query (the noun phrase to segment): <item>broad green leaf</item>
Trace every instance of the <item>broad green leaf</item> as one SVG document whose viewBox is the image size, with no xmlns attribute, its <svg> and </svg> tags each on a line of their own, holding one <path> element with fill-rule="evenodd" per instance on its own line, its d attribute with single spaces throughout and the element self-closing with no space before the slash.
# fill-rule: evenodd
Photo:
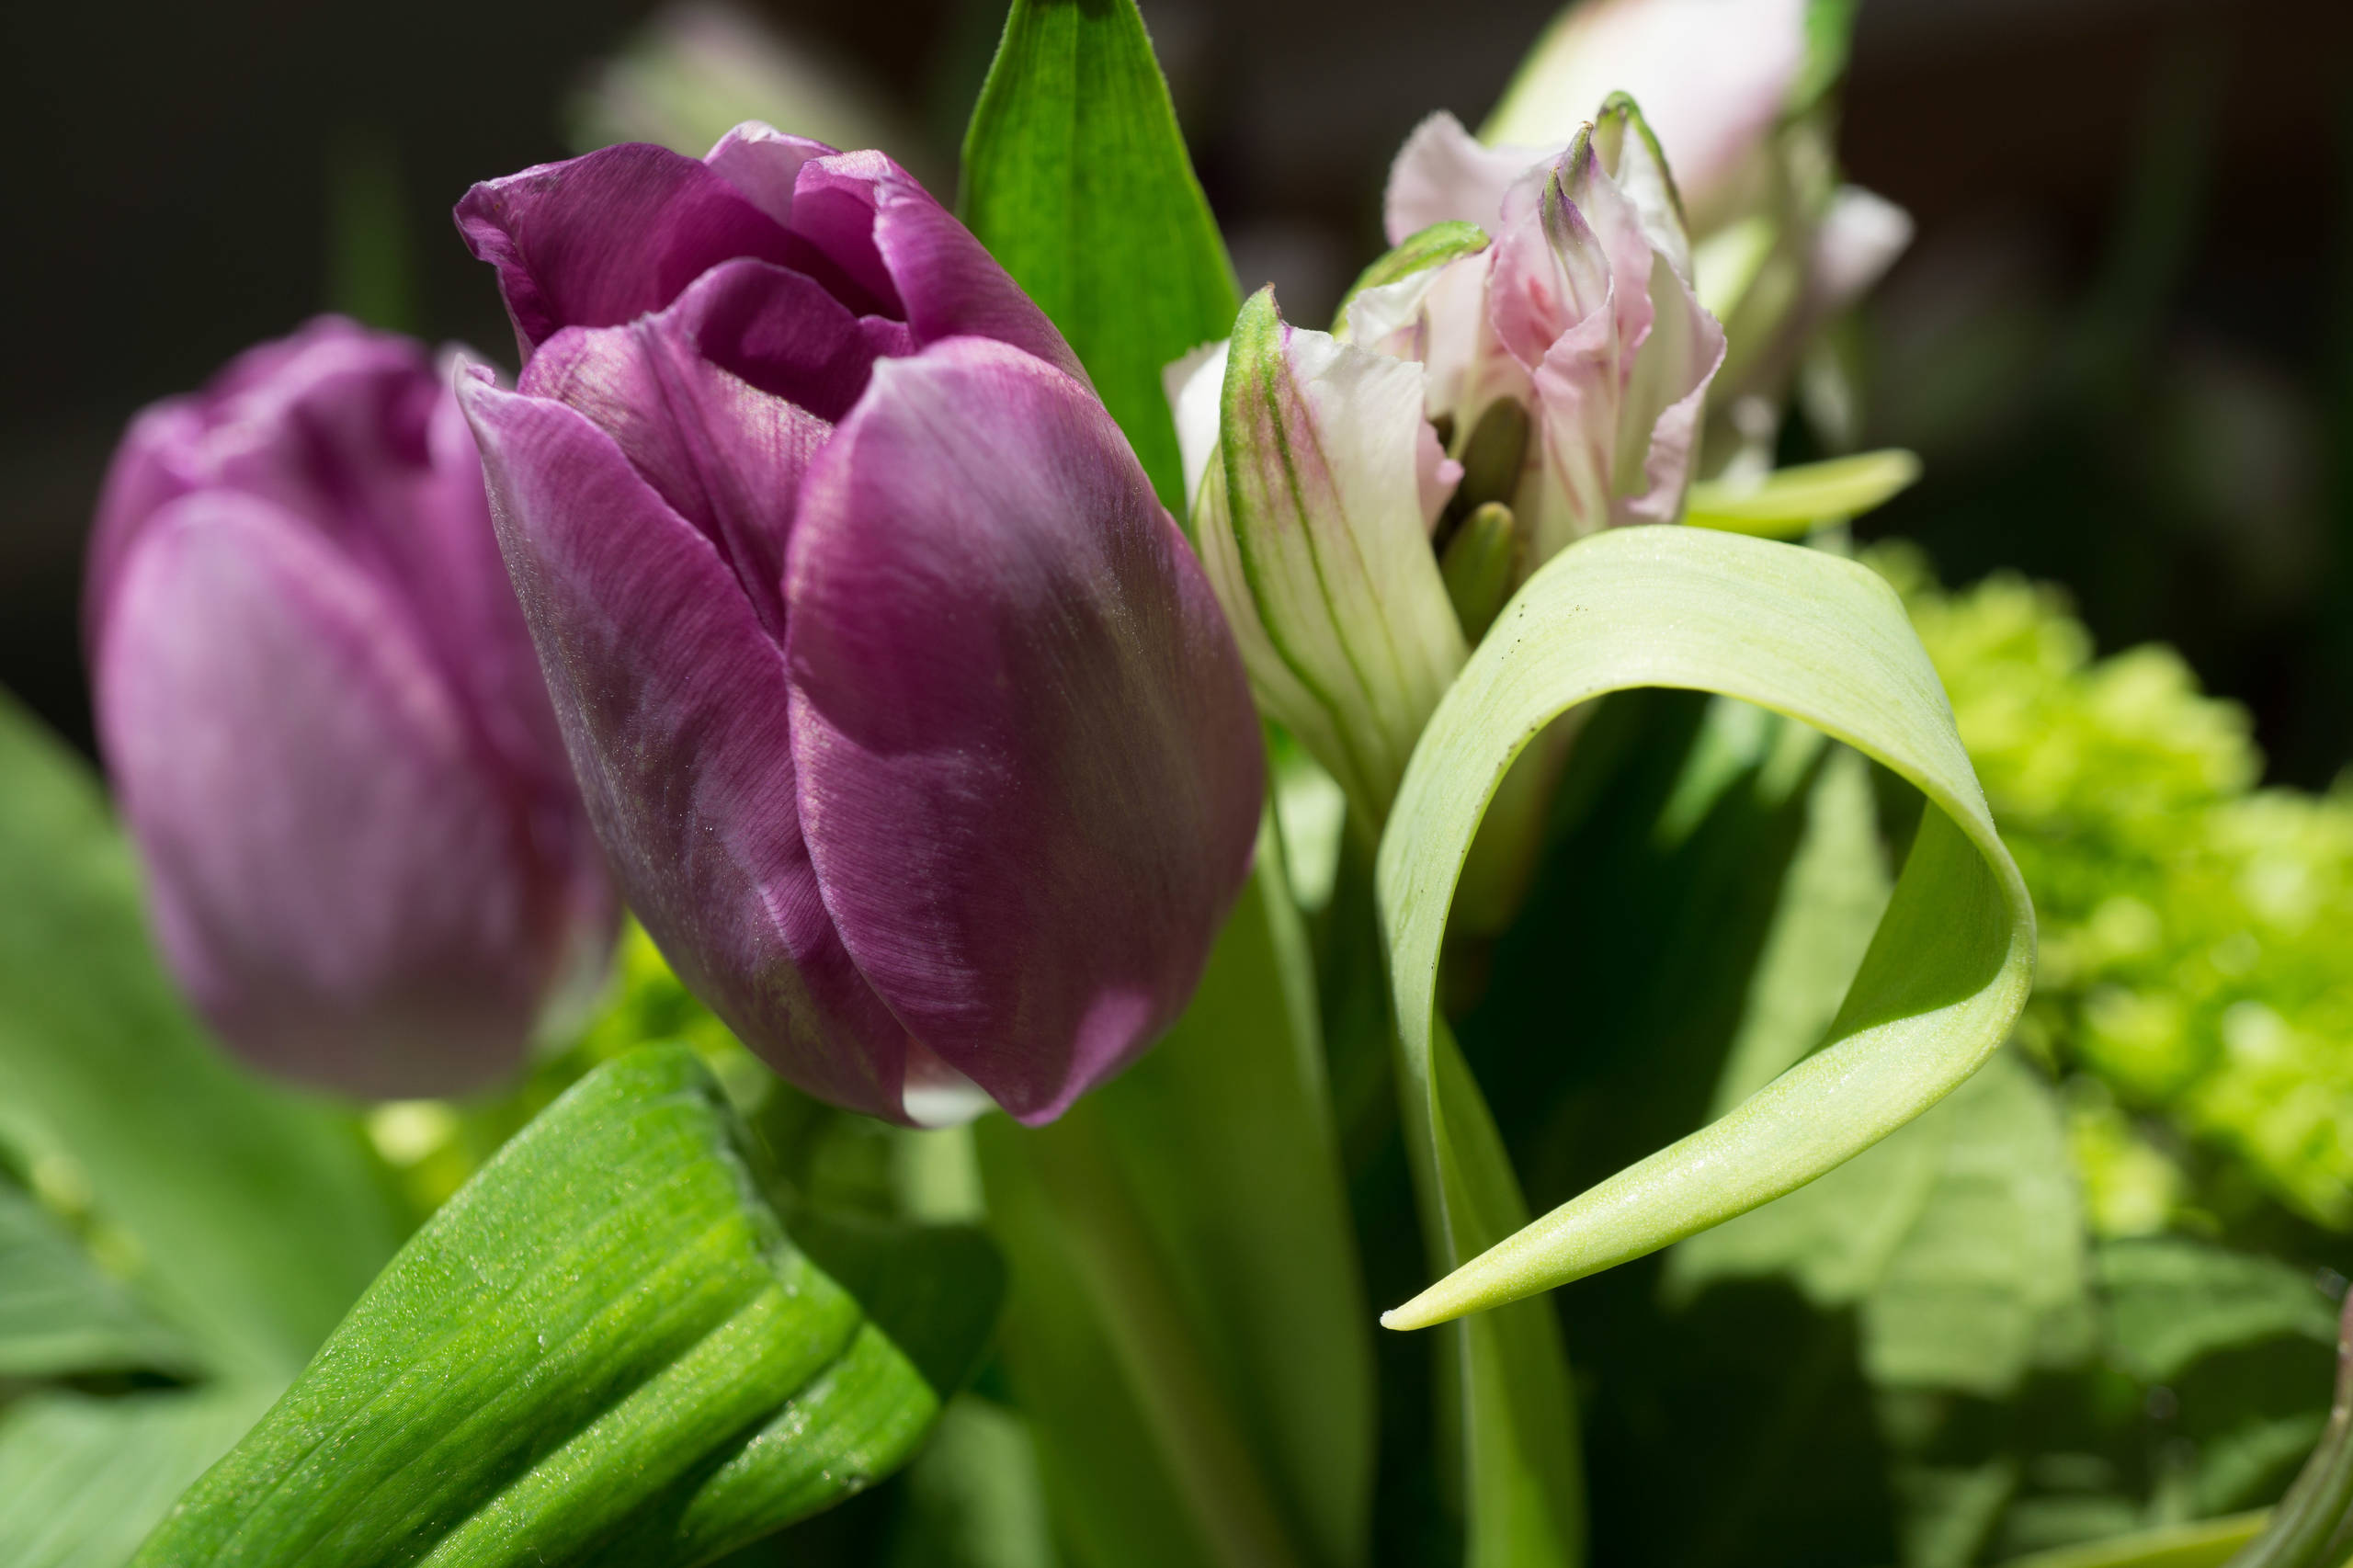
<svg viewBox="0 0 2353 1568">
<path fill-rule="evenodd" d="M 189 1392 L 152 1392 L 107 1399 L 58 1391 L 35 1393 L 0 1414 L 0 1561 L 15 1568 L 120 1568 L 179 1494 L 226 1451 L 274 1397 L 272 1389 L 229 1385 Z"/>
<path fill-rule="evenodd" d="M 31 1379 L 95 1371 L 150 1369 L 191 1370 L 198 1363 L 186 1339 L 153 1316 L 118 1281 L 102 1271 L 77 1240 L 22 1190 L 0 1178 L 0 1378 Z"/>
<path fill-rule="evenodd" d="M 1013 0 L 1003 40 L 965 134 L 961 206 L 966 223 L 1063 331 L 1132 445 L 1163 501 L 1182 521 L 1188 514 L 1175 428 L 1162 382 L 1163 369 L 1198 346 L 1227 335 L 1241 301 L 1222 240 L 1193 169 L 1135 0 Z"/>
<path fill-rule="evenodd" d="M 2207 1354 L 2288 1335 L 2331 1345 L 2336 1331 L 2336 1315 L 2307 1273 L 2269 1258 L 2235 1253 L 2186 1237 L 2151 1237 L 2107 1242 L 2096 1253 L 2097 1274 L 2107 1301 L 2107 1331 L 2112 1353 L 2123 1367 L 2151 1383 L 2165 1383 Z"/>
<path fill-rule="evenodd" d="M 1877 508 L 1915 483 L 1920 475 L 1919 460 L 1908 450 L 1887 449 L 1779 470 L 1750 483 L 1714 481 L 1693 483 L 1688 494 L 1685 521 L 1692 526 L 1776 539 L 1797 539 L 1825 523 L 1841 521 Z"/>
<path fill-rule="evenodd" d="M 132 860 L 86 769 L 10 699 L 0 694 L 0 885 L 12 891 L 0 904 L 0 1131 L 70 1157 L 87 1184 L 96 1212 L 134 1240 L 146 1266 L 142 1284 L 220 1370 L 256 1381 L 281 1382 L 301 1366 L 395 1246 L 394 1221 L 349 1118 L 262 1084 L 228 1061 L 193 1020 L 154 962 L 142 919 Z"/>
<path fill-rule="evenodd" d="M 859 1491 L 905 1460 L 929 1427 L 943 1397 L 840 1285 L 795 1247 L 755 1182 L 733 1117 L 715 1083 L 685 1046 L 640 1049 L 590 1074 L 503 1148 L 402 1250 L 285 1396 L 175 1508 L 136 1559 L 140 1565 L 393 1564 L 699 1563 Z M 896 1273 L 868 1245 L 860 1267 L 872 1281 Z"/>
<path fill-rule="evenodd" d="M 1086 1562 L 1148 1561 L 1318 1564 L 1344 1568 L 1367 1557 L 1375 1415 L 1369 1331 L 1328 1101 L 1303 933 L 1271 834 L 1186 1015 L 1151 1055 L 1049 1129 L 1028 1131 L 994 1119 L 980 1128 L 992 1219 L 1013 1256 L 1016 1280 L 1006 1329 L 1006 1361 L 1036 1426 L 1042 1460 Z"/>
<path fill-rule="evenodd" d="M 1438 706 L 1410 765 L 1378 858 L 1379 903 L 1390 953 L 1409 1123 L 1437 1184 L 1431 1199 L 1449 1260 L 1471 1260 L 1383 1322 L 1414 1328 L 1514 1301 L 1653 1251 L 1791 1190 L 1868 1148 L 1961 1084 L 2004 1040 L 2031 983 L 2034 920 L 2028 894 L 1988 815 L 1936 676 L 1893 593 L 1872 573 L 1827 554 L 1703 529 L 1642 527 L 1604 532 L 1572 545 L 1529 580 Z M 1649 685 L 1712 690 L 1802 720 L 1886 765 L 1931 802 L 1863 963 L 1822 1047 L 1713 1123 L 1512 1233 L 1477 1224 L 1449 1173 L 1468 1124 L 1449 1103 L 1434 1063 L 1438 962 L 1453 888 L 1487 801 L 1519 750 L 1562 711 L 1609 692 Z"/>
</svg>

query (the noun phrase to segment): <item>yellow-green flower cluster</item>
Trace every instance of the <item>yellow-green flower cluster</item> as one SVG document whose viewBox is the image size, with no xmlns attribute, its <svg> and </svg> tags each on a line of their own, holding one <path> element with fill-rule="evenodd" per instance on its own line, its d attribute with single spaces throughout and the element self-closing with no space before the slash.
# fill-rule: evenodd
<svg viewBox="0 0 2353 1568">
<path fill-rule="evenodd" d="M 2098 1075 L 2126 1105 L 2161 1110 L 2188 1134 L 2234 1153 L 2277 1197 L 2318 1222 L 2353 1229 L 2353 789 L 2320 795 L 2256 787 L 2262 765 L 2241 708 L 2202 695 L 2194 674 L 2170 649 L 2145 646 L 2101 659 L 2057 589 L 1999 574 L 1959 594 L 1940 591 L 1916 553 L 1883 548 L 1870 561 L 1897 585 L 1942 676 L 1996 819 L 2035 895 L 2042 934 L 2041 972 L 2023 1029 L 2028 1044 Z M 2113 1123 L 2095 1106 L 2080 1120 L 2103 1136 L 2077 1142 L 2105 1147 Z"/>
</svg>

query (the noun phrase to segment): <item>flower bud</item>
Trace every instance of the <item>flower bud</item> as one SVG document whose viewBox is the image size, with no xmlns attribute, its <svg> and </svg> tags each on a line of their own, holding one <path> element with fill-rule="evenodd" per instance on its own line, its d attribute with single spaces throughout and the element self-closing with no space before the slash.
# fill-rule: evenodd
<svg viewBox="0 0 2353 1568">
<path fill-rule="evenodd" d="M 1611 524 L 1675 520 L 1689 479 L 1707 388 L 1724 350 L 1723 332 L 1692 293 L 1688 241 L 1665 159 L 1631 101 L 1620 96 L 1555 158 L 1480 145 L 1449 115 L 1435 115 L 1414 132 L 1392 170 L 1387 226 L 1397 243 L 1442 222 L 1477 222 L 1494 236 L 1493 245 L 1364 292 L 1349 308 L 1358 338 L 1420 358 L 1428 371 L 1428 408 L 1471 474 L 1460 497 L 1465 506 L 1506 502 L 1529 535 L 1530 569 L 1575 539 Z"/>
<path fill-rule="evenodd" d="M 1283 323 L 1269 288 L 1245 303 L 1230 345 L 1174 368 L 1179 433 L 1194 490 L 1193 532 L 1211 582 L 1233 626 L 1262 710 L 1291 731 L 1335 777 L 1366 824 L 1381 822 L 1425 722 L 1469 653 L 1431 547 L 1431 531 L 1462 470 L 1444 457 L 1425 412 L 1420 367 Z"/>
<path fill-rule="evenodd" d="M 478 372 L 459 386 L 483 449 L 497 525 L 595 824 L 631 906 L 687 983 L 785 1077 L 833 1103 L 904 1121 L 946 1121 L 995 1102 L 1026 1121 L 1046 1121 L 1142 1051 L 1184 1006 L 1249 863 L 1259 818 L 1264 758 L 1239 657 L 1199 567 L 1059 334 L 973 237 L 894 163 L 744 125 L 700 161 L 646 145 L 620 146 L 474 187 L 457 214 L 475 255 L 494 264 L 528 361 L 512 394 Z"/>
<path fill-rule="evenodd" d="M 419 344 L 324 318 L 237 359 L 199 394 L 157 404 L 135 420 L 110 469 L 91 549 L 85 608 L 99 735 L 125 819 L 144 860 L 150 914 L 163 956 L 183 987 L 233 1047 L 258 1063 L 302 1081 L 371 1096 L 408 1097 L 478 1088 L 515 1067 L 550 1000 L 598 973 L 614 935 L 616 910 L 559 738 L 544 683 L 492 534 L 479 459 L 445 380 Z"/>
<path fill-rule="evenodd" d="M 1575 0 L 1540 38 L 1481 132 L 1489 145 L 1557 146 L 1570 139 L 1593 106 L 1620 92 L 1641 103 L 1674 170 L 1697 251 L 1685 270 L 1730 337 L 1714 399 L 1722 409 L 1754 399 L 1744 418 L 1760 432 L 1745 462 L 1768 463 L 1776 405 L 1812 338 L 1881 275 L 1910 240 L 1910 221 L 1898 208 L 1838 178 L 1825 101 L 1844 64 L 1847 21 L 1802 0 Z M 1711 457 L 1741 440 L 1730 423 L 1711 438 Z"/>
</svg>

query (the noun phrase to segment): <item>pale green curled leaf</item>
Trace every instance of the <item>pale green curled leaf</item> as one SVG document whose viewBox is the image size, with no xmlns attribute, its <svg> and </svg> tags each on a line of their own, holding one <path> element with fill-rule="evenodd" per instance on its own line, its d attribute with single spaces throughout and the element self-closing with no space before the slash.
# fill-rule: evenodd
<svg viewBox="0 0 2353 1568">
<path fill-rule="evenodd" d="M 0 1414 L 0 1561 L 14 1568 L 121 1568 L 179 1494 L 224 1454 L 276 1395 L 273 1387 L 229 1384 L 186 1392 L 153 1392 L 105 1399 L 63 1391 L 33 1392 Z"/>
<path fill-rule="evenodd" d="M 1432 1194 L 1452 1260 L 1472 1260 L 1382 1321 L 1416 1328 L 1528 1296 L 1643 1255 L 1757 1206 L 1832 1169 L 1918 1115 L 1972 1074 L 2005 1040 L 2031 984 L 2035 926 L 2029 895 L 1989 817 L 1937 677 L 1892 592 L 1868 570 L 1822 552 L 1703 529 L 1649 526 L 1596 534 L 1562 552 L 1525 585 L 1439 705 L 1408 770 L 1377 860 L 1378 902 L 1390 955 L 1411 1135 L 1445 1172 L 1457 1122 L 1434 1068 L 1438 963 L 1454 886 L 1488 799 L 1520 749 L 1561 712 L 1611 691 L 1651 686 L 1713 690 L 1802 720 L 1880 762 L 1921 790 L 1930 804 L 1881 924 L 1824 1045 L 1723 1117 L 1506 1237 L 1467 1226 L 1449 1182 Z"/>
<path fill-rule="evenodd" d="M 1368 1560 L 1376 1417 L 1370 1331 L 1326 1089 L 1305 931 L 1282 879 L 1283 857 L 1266 833 L 1252 880 L 1213 950 L 1191 1006 L 1155 1051 L 1050 1127 L 1031 1131 L 993 1117 L 977 1127 L 993 1228 L 1009 1253 L 1014 1280 L 1003 1335 L 1006 1368 L 1032 1424 L 1063 1545 L 1086 1567 L 1351 1568 Z"/>
<path fill-rule="evenodd" d="M 1920 460 L 1909 451 L 1892 449 L 1776 470 L 1760 480 L 1747 483 L 1722 481 L 1695 483 L 1688 494 L 1685 521 L 1693 526 L 1774 539 L 1795 539 L 1825 523 L 1847 519 L 1877 508 L 1918 481 Z"/>
<path fill-rule="evenodd" d="M 1477 223 L 1449 219 L 1420 230 L 1368 266 L 1343 297 L 1334 314 L 1333 335 L 1343 343 L 1356 341 L 1359 334 L 1351 320 L 1352 310 L 1366 295 L 1418 278 L 1426 285 L 1437 270 L 1451 261 L 1486 250 L 1491 237 Z M 1363 335 L 1373 341 L 1403 322 L 1384 319 Z"/>
<path fill-rule="evenodd" d="M 5 694 L 0 694 L 0 886 L 11 891 L 0 903 L 0 1134 L 72 1161 L 97 1214 L 137 1245 L 141 1287 L 215 1370 L 257 1382 L 281 1383 L 303 1364 L 398 1244 L 392 1208 L 369 1163 L 354 1119 L 264 1084 L 232 1062 L 192 1018 L 159 968 L 146 937 L 132 858 L 89 770 Z"/>
<path fill-rule="evenodd" d="M 79 1241 L 22 1190 L 0 1178 L 0 1379 L 32 1379 L 97 1371 L 194 1370 L 201 1364 L 187 1340 L 134 1300 L 123 1285 L 102 1271 Z"/>
<path fill-rule="evenodd" d="M 2223 1517 L 2166 1527 L 2006 1560 L 2001 1568 L 2222 1568 L 2261 1532 L 2269 1518 L 2268 1512 L 2259 1510 Z"/>
<path fill-rule="evenodd" d="M 861 1309 L 860 1301 L 795 1247 L 754 1180 L 734 1119 L 716 1084 L 686 1046 L 636 1050 L 585 1077 L 494 1156 L 396 1256 L 286 1395 L 175 1507 L 135 1559 L 142 1568 L 278 1565 L 656 1563 L 688 1568 L 848 1496 L 898 1466 L 926 1433 L 944 1396 Z"/>
<path fill-rule="evenodd" d="M 1138 454 L 1163 503 L 1182 519 L 1187 513 L 1175 430 L 1163 392 L 1162 370 L 1199 345 L 1226 335 L 1240 302 L 1230 261 L 1190 161 L 1135 0 L 1014 0 L 1000 46 L 968 127 L 963 151 L 962 217 L 974 233 L 1062 330 Z"/>
</svg>

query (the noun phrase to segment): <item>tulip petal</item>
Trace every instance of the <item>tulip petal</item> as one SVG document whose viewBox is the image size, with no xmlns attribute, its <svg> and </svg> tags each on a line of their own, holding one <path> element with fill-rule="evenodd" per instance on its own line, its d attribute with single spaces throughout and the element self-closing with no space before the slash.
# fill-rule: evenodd
<svg viewBox="0 0 2353 1568">
<path fill-rule="evenodd" d="M 808 241 L 781 226 L 703 162 L 650 144 L 624 144 L 474 186 L 457 206 L 456 222 L 474 256 L 494 266 L 524 358 L 564 325 L 613 326 L 668 305 L 700 274 L 731 257 L 756 257 L 809 272 L 857 309 L 871 311 L 896 303 L 857 286 Z"/>
<path fill-rule="evenodd" d="M 691 988 L 779 1073 L 821 1097 L 878 1115 L 901 1118 L 906 1037 L 853 965 L 820 895 L 797 813 L 784 658 L 710 540 L 676 514 L 635 470 L 614 439 L 578 411 L 553 401 L 502 392 L 476 368 L 460 376 L 460 396 L 481 444 L 500 541 L 536 641 L 586 804 L 627 901 Z"/>
<path fill-rule="evenodd" d="M 761 121 L 747 121 L 727 132 L 702 161 L 776 223 L 791 230 L 796 187 L 801 168 L 816 159 L 838 155 L 838 150 L 821 142 L 784 133 Z"/>
<path fill-rule="evenodd" d="M 973 235 L 901 167 L 880 152 L 865 151 L 813 160 L 800 172 L 793 210 L 793 225 L 858 280 L 900 301 L 918 347 L 953 336 L 981 336 L 1009 344 L 1087 383 L 1086 372 L 1058 330 Z"/>
<path fill-rule="evenodd" d="M 1115 425 L 1081 382 L 999 342 L 959 338 L 878 367 L 869 392 L 810 469 L 790 550 L 789 635 L 801 816 L 830 909 L 860 969 L 917 1038 L 1024 1121 L 1049 1120 L 1147 1047 L 1185 1005 L 1213 933 L 1247 873 L 1264 788 L 1261 744 L 1239 661 L 1208 585 Z"/>
<path fill-rule="evenodd" d="M 448 1092 L 490 1083 L 519 1060 L 562 937 L 566 910 L 534 897 L 529 830 L 474 747 L 472 728 L 407 616 L 379 578 L 323 539 L 307 521 L 256 497 L 206 491 L 175 502 L 151 521 L 123 558 L 97 658 L 97 705 L 111 773 L 145 858 L 160 947 L 199 1006 L 249 1055 L 289 1076 L 375 1096 Z"/>
<path fill-rule="evenodd" d="M 135 419 L 109 469 L 93 540 L 85 586 L 89 634 L 95 641 L 117 562 L 149 517 L 168 502 L 195 489 L 223 486 L 263 495 L 326 528 L 347 547 L 369 551 L 385 522 L 404 529 L 415 504 L 424 429 L 438 394 L 423 353 L 412 340 L 369 331 L 344 318 L 322 315 L 290 336 L 247 349 L 195 394 L 158 403 Z"/>
<path fill-rule="evenodd" d="M 863 390 L 879 357 L 907 348 L 904 324 L 853 315 L 807 277 L 748 258 L 714 267 L 664 311 L 619 328 L 567 329 L 549 341 L 523 374 L 521 391 L 575 407 L 616 441 L 638 472 L 672 508 L 718 547 L 772 639 L 783 637 L 783 551 L 801 477 L 810 458 Z"/>
<path fill-rule="evenodd" d="M 1492 233 L 1498 232 L 1506 192 L 1532 166 L 1547 160 L 1542 149 L 1513 146 L 1488 146 L 1471 135 L 1453 115 L 1440 110 L 1423 120 L 1410 135 L 1392 163 L 1384 196 L 1384 225 L 1389 244 L 1397 245 L 1433 224 L 1450 222 L 1471 222 Z M 1552 143 L 1555 151 L 1569 134 L 1565 131 Z"/>
</svg>

